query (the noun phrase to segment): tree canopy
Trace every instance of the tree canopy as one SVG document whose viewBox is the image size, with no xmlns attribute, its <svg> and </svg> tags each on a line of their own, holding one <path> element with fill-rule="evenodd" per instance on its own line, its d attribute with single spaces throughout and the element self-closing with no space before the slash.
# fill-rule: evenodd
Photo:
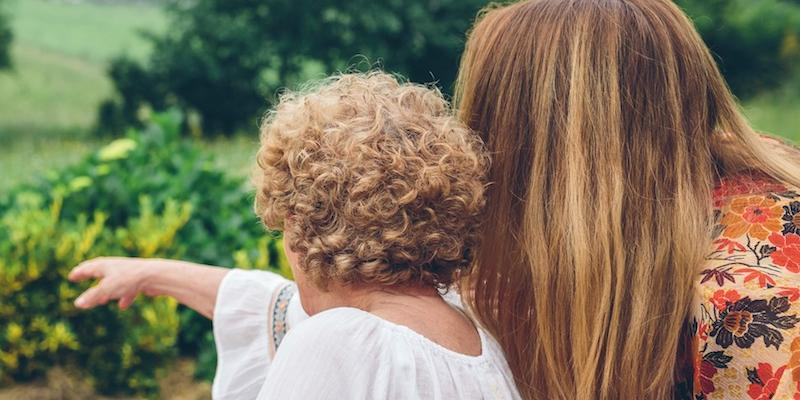
<svg viewBox="0 0 800 400">
<path fill-rule="evenodd" d="M 146 103 L 157 108 L 171 102 L 197 112 L 202 116 L 204 129 L 211 132 L 231 132 L 239 128 L 252 126 L 279 89 L 360 63 L 378 63 L 389 70 L 401 73 L 415 81 L 436 82 L 446 90 L 452 86 L 468 28 L 477 12 L 484 4 L 484 0 L 391 0 L 383 1 L 361 0 L 199 0 L 192 2 L 174 2 L 168 7 L 172 22 L 168 31 L 162 36 L 151 36 L 156 48 L 151 58 L 144 66 L 122 58 L 112 64 L 111 75 L 121 96 L 116 106 L 107 102 L 101 110 L 101 120 L 132 119 L 141 104 Z"/>
<path fill-rule="evenodd" d="M 388 70 L 402 74 L 416 82 L 436 82 L 446 93 L 451 91 L 468 30 L 479 10 L 489 2 L 485 0 L 200 0 L 188 1 L 170 0 L 167 7 L 171 20 L 170 28 L 162 35 L 150 35 L 155 51 L 145 64 L 126 59 L 117 59 L 109 70 L 119 95 L 101 105 L 99 116 L 101 130 L 119 131 L 131 123 L 136 124 L 142 107 L 160 110 L 175 106 L 200 115 L 204 134 L 231 133 L 241 129 L 252 129 L 281 88 L 292 87 L 310 78 L 318 78 L 354 64 L 370 66 L 377 63 Z M 793 73 L 800 58 L 800 0 L 676 0 L 688 13 L 715 54 L 734 92 L 743 98 L 773 87 Z"/>
</svg>

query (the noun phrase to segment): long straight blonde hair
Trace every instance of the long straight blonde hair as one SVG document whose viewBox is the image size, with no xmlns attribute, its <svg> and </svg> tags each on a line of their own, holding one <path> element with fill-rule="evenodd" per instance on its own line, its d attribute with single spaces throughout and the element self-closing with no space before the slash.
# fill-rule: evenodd
<svg viewBox="0 0 800 400">
<path fill-rule="evenodd" d="M 522 396 L 533 399 L 667 399 L 672 395 L 681 328 L 688 313 L 694 280 L 708 248 L 713 217 L 710 195 L 717 177 L 742 170 L 759 170 L 787 183 L 798 184 L 798 165 L 774 155 L 746 122 L 702 40 L 681 10 L 668 0 L 533 0 L 484 11 L 470 34 L 461 66 L 456 98 L 461 118 L 482 135 L 493 157 L 486 224 L 473 273 L 466 277 L 462 288 L 466 303 L 502 345 Z"/>
</svg>

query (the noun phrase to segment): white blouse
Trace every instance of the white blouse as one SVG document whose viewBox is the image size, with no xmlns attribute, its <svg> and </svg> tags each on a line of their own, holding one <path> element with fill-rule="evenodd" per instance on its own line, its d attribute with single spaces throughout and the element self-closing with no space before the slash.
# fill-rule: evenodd
<svg viewBox="0 0 800 400">
<path fill-rule="evenodd" d="M 219 289 L 214 316 L 214 333 L 218 356 L 217 370 L 213 386 L 213 398 L 221 400 L 242 399 L 520 399 L 512 376 L 499 345 L 490 335 L 480 328 L 481 356 L 470 356 L 449 350 L 410 329 L 355 308 L 333 308 L 309 318 L 301 307 L 294 283 L 270 272 L 232 270 L 223 280 Z M 459 299 L 447 296 L 447 300 L 459 307 Z"/>
</svg>

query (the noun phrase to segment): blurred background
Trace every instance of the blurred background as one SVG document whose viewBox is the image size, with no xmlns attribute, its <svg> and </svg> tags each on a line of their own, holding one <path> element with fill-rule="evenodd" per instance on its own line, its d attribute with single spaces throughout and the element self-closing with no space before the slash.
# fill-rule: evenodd
<svg viewBox="0 0 800 400">
<path fill-rule="evenodd" d="M 287 274 L 279 237 L 264 232 L 252 214 L 247 178 L 256 150 L 258 120 L 282 89 L 356 65 L 364 68 L 379 65 L 419 82 L 434 82 L 450 94 L 466 32 L 484 0 L 0 0 L 0 399 L 125 397 L 207 399 L 216 361 L 209 322 L 166 299 L 141 301 L 125 314 L 112 307 L 78 314 L 70 303 L 85 286 L 66 283 L 66 272 L 82 259 L 102 255 L 174 257 L 228 267 L 272 269 Z M 678 0 L 710 46 L 749 119 L 757 129 L 793 140 L 800 140 L 800 0 Z"/>
</svg>

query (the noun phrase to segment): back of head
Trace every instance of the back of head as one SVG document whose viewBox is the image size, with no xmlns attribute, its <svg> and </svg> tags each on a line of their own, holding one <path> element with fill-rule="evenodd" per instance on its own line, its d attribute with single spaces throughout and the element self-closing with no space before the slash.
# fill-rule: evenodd
<svg viewBox="0 0 800 400">
<path fill-rule="evenodd" d="M 457 96 L 461 118 L 482 135 L 493 157 L 487 219 L 474 273 L 465 281 L 468 304 L 503 346 L 521 392 L 530 399 L 596 399 L 670 398 L 681 330 L 691 299 L 692 280 L 708 246 L 712 222 L 710 192 L 718 176 L 752 168 L 796 185 L 798 166 L 768 154 L 762 142 L 743 119 L 710 54 L 686 16 L 669 0 L 531 0 L 485 11 L 471 32 L 461 67 Z"/>
<path fill-rule="evenodd" d="M 287 244 L 299 255 L 299 267 L 314 284 L 325 289 L 328 283 L 377 287 L 414 286 L 446 288 L 470 265 L 473 247 L 478 237 L 478 224 L 484 203 L 484 188 L 488 159 L 479 138 L 452 115 L 449 105 L 438 90 L 400 81 L 385 72 L 372 72 L 365 74 L 342 74 L 323 80 L 304 91 L 286 93 L 264 121 L 256 175 L 256 211 L 269 228 L 286 231 Z"/>
</svg>

